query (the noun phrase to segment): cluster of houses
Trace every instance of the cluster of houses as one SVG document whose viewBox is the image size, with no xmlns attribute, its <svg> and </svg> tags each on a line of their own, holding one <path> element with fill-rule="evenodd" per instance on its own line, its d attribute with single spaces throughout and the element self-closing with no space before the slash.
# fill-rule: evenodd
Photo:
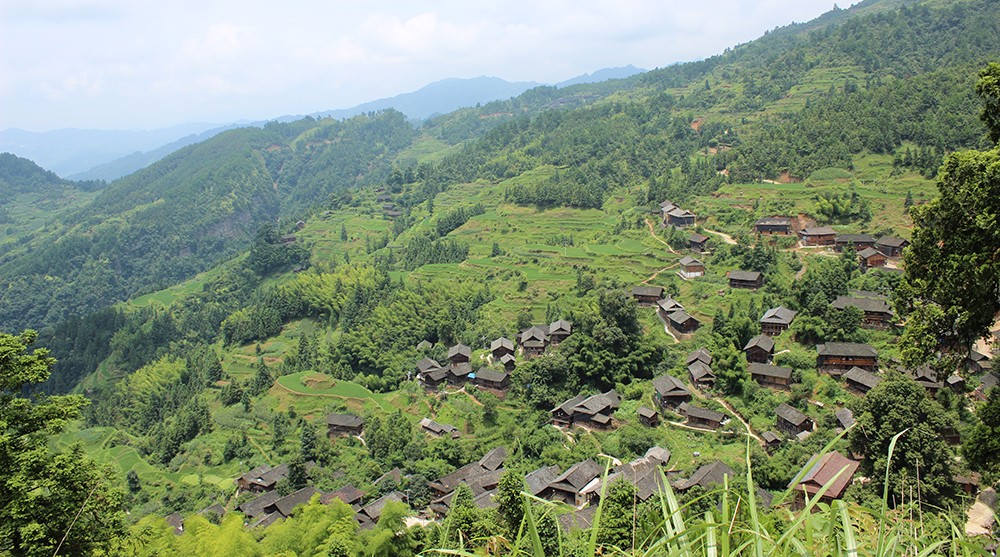
<svg viewBox="0 0 1000 557">
<path fill-rule="evenodd" d="M 902 238 L 887 236 L 876 238 L 870 234 L 854 234 L 840 233 L 829 227 L 806 227 L 794 232 L 793 218 L 776 216 L 758 219 L 754 224 L 754 233 L 764 236 L 798 236 L 803 247 L 831 247 L 837 252 L 841 252 L 849 246 L 853 246 L 857 251 L 859 266 L 864 273 L 869 269 L 886 267 L 888 259 L 901 257 L 904 249 L 909 245 L 909 241 Z"/>
<path fill-rule="evenodd" d="M 664 201 L 660 203 L 661 222 L 665 226 L 670 226 L 681 228 L 696 226 L 696 215 L 690 211 L 682 208 L 676 204 L 670 201 Z"/>
<path fill-rule="evenodd" d="M 404 214 L 402 210 L 394 203 L 392 195 L 383 190 L 376 197 L 376 202 L 381 204 L 381 208 L 385 217 L 392 219 L 398 218 Z"/>
</svg>

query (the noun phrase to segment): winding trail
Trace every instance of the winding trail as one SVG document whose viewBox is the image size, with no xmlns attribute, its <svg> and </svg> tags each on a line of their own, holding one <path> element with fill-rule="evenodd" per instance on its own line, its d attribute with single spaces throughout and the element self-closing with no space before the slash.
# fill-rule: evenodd
<svg viewBox="0 0 1000 557">
<path fill-rule="evenodd" d="M 642 284 L 647 284 L 656 278 L 662 273 L 673 268 L 677 267 L 677 263 L 664 268 L 657 271 L 652 275 L 643 281 L 642 280 Z"/>
<path fill-rule="evenodd" d="M 644 219 L 649 229 L 650 235 L 655 239 L 667 247 L 670 252 L 676 255 L 681 255 L 671 247 L 668 242 L 655 235 L 653 223 L 648 219 Z"/>
<path fill-rule="evenodd" d="M 710 396 L 697 387 L 696 385 L 692 384 L 690 388 L 701 396 L 715 401 L 719 403 L 724 407 L 739 421 L 744 425 L 747 435 L 756 440 L 761 447 L 765 447 L 766 443 L 755 433 L 748 422 L 744 419 L 742 415 L 735 410 L 729 402 L 722 398 Z"/>
<path fill-rule="evenodd" d="M 719 231 L 711 230 L 707 229 L 703 229 L 704 231 L 720 237 L 726 243 L 732 245 L 737 245 L 738 243 L 729 235 Z"/>
</svg>

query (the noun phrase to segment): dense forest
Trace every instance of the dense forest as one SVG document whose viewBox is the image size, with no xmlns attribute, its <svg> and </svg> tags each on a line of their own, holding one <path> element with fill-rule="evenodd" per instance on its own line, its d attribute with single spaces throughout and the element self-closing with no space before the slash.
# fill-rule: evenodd
<svg viewBox="0 0 1000 557">
<path fill-rule="evenodd" d="M 778 551 L 848 554 L 858 545 L 879 546 L 891 535 L 905 548 L 950 547 L 949 554 L 971 554 L 990 542 L 958 531 L 977 490 L 1000 479 L 995 442 L 1000 391 L 972 348 L 994 327 L 996 270 L 995 185 L 999 65 L 1000 5 L 989 1 L 911 2 L 871 0 L 781 29 L 713 57 L 605 83 L 534 89 L 516 98 L 445 114 L 415 126 L 393 109 L 342 120 L 310 119 L 226 131 L 113 183 L 65 181 L 23 159 L 0 155 L 0 205 L 12 207 L 0 247 L 0 325 L 15 334 L 0 335 L 0 461 L 10 473 L 0 483 L 18 504 L 0 504 L 0 554 L 69 554 L 412 555 L 436 550 L 511 555 L 702 554 Z M 833 501 L 798 503 L 796 486 L 823 454 L 858 460 L 856 476 Z M 257 494 L 236 479 L 284 464 L 288 471 L 269 491 L 275 498 L 316 491 L 268 526 L 244 527 Z M 867 346 L 879 359 L 866 394 L 820 364 L 821 350 L 844 343 Z M 598 491 L 567 505 L 532 487 L 532 474 L 555 468 L 555 477 L 591 460 Z M 795 221 L 796 231 L 830 225 L 855 240 L 817 250 L 794 237 L 755 234 L 756 220 L 781 215 Z M 605 427 L 551 427 L 561 408 L 615 400 Z M 691 415 L 660 403 L 665 376 L 682 387 L 697 410 L 726 417 L 712 429 L 691 427 Z M 504 448 L 494 484 L 445 490 L 451 476 L 485 463 Z M 913 243 L 883 269 L 867 269 L 863 238 Z M 448 364 L 464 348 L 469 354 L 465 378 L 428 386 L 422 363 Z M 566 323 L 573 332 L 530 358 L 524 334 L 547 333 Z M 24 210 L 39 197 L 64 199 L 63 210 L 47 222 Z M 328 418 L 345 413 L 364 421 L 363 435 L 336 436 Z M 380 517 L 325 496 L 352 490 L 379 506 Z M 671 227 L 664 203 L 698 213 L 692 228 Z M 650 488 L 637 478 L 655 448 L 667 450 Z M 786 331 L 767 337 L 763 322 L 777 310 L 793 313 Z M 698 381 L 690 367 L 699 349 L 710 355 L 711 384 Z M 732 271 L 763 273 L 764 283 L 751 290 L 732 285 Z M 805 436 L 782 428 L 788 410 L 813 424 Z M 35 489 L 34 472 L 60 468 L 59 485 Z M 507 368 L 491 345 L 509 339 L 520 348 Z M 650 287 L 681 310 L 670 314 L 641 296 Z M 784 385 L 761 382 L 760 363 L 788 374 Z M 750 361 L 751 348 L 772 339 L 767 362 Z M 728 479 L 711 484 L 694 480 L 724 466 Z M 476 378 L 505 374 L 503 390 Z M 431 419 L 454 429 L 444 436 L 426 426 Z M 872 306 L 892 317 L 872 327 Z M 676 327 L 682 317 L 696 321 L 693 331 Z"/>
</svg>

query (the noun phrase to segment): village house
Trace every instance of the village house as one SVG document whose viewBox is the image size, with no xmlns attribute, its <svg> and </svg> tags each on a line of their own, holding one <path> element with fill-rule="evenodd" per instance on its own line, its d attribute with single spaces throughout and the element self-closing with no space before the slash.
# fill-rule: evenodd
<svg viewBox="0 0 1000 557">
<path fill-rule="evenodd" d="M 572 324 L 565 320 L 557 320 L 549 325 L 549 329 L 548 333 L 549 339 L 549 344 L 552 346 L 557 346 L 572 334 Z"/>
<path fill-rule="evenodd" d="M 516 360 L 514 356 L 510 354 L 505 354 L 499 358 L 499 363 L 503 366 L 505 371 L 509 373 L 515 369 L 516 365 Z"/>
<path fill-rule="evenodd" d="M 467 485 L 475 498 L 496 488 L 500 478 L 504 471 L 503 465 L 507 457 L 506 447 L 498 447 L 488 452 L 481 458 L 433 481 L 428 483 L 428 487 L 433 491 L 437 498 L 431 503 L 431 509 L 441 515 L 446 514 L 451 505 L 455 490 L 461 485 Z"/>
<path fill-rule="evenodd" d="M 266 514 L 264 510 L 282 497 L 282 495 L 276 491 L 270 491 L 249 501 L 242 503 L 236 509 L 249 519 L 247 523 L 255 522 Z"/>
<path fill-rule="evenodd" d="M 313 496 L 319 492 L 312 486 L 307 486 L 277 500 L 265 508 L 265 512 L 273 513 L 276 512 L 282 518 L 288 518 L 294 515 L 295 509 L 308 503 Z"/>
<path fill-rule="evenodd" d="M 765 450 L 769 453 L 773 451 L 779 447 L 782 442 L 782 438 L 774 432 L 770 431 L 766 431 L 761 434 L 761 438 L 764 442 L 765 446 Z"/>
<path fill-rule="evenodd" d="M 447 358 L 453 365 L 463 363 L 469 363 L 471 359 L 471 348 L 462 344 L 458 344 L 448 349 Z"/>
<path fill-rule="evenodd" d="M 351 483 L 334 491 L 321 495 L 320 502 L 325 505 L 330 505 L 335 498 L 348 505 L 353 507 L 357 505 L 361 505 L 365 494 Z"/>
<path fill-rule="evenodd" d="M 880 376 L 855 366 L 848 370 L 842 377 L 845 381 L 847 389 L 858 394 L 864 395 L 884 380 Z"/>
<path fill-rule="evenodd" d="M 765 217 L 756 221 L 754 225 L 754 229 L 757 234 L 764 235 L 792 235 L 792 228 L 791 219 L 787 217 Z"/>
<path fill-rule="evenodd" d="M 860 464 L 845 457 L 838 452 L 830 452 L 818 458 L 814 456 L 806 465 L 807 470 L 798 483 L 788 485 L 796 492 L 794 507 L 800 509 L 805 507 L 807 501 L 820 492 L 824 486 L 830 485 L 820 498 L 820 501 L 829 504 L 838 499 L 842 498 Z"/>
<path fill-rule="evenodd" d="M 273 490 L 277 483 L 282 480 L 287 478 L 288 472 L 288 464 L 282 464 L 275 467 L 267 465 L 260 466 L 242 475 L 237 481 L 237 486 L 240 491 L 244 491 L 261 492 Z"/>
<path fill-rule="evenodd" d="M 612 425 L 611 414 L 620 407 L 621 400 L 620 396 L 614 389 L 607 392 L 591 396 L 579 395 L 568 400 L 551 411 L 553 424 L 570 427 L 578 425 L 600 428 L 606 428 Z"/>
<path fill-rule="evenodd" d="M 525 475 L 525 483 L 527 486 L 527 492 L 533 496 L 538 496 L 561 474 L 559 466 L 552 465 L 547 467 L 543 466 Z"/>
<path fill-rule="evenodd" d="M 448 435 L 453 438 L 457 438 L 460 436 L 460 432 L 453 426 L 445 424 L 442 424 L 428 418 L 423 418 L 419 423 L 421 429 L 435 437 L 441 437 L 445 435 Z"/>
<path fill-rule="evenodd" d="M 451 366 L 444 367 L 432 368 L 425 371 L 418 372 L 417 377 L 418 382 L 426 389 L 433 391 L 439 389 L 441 384 L 445 383 L 451 374 Z"/>
<path fill-rule="evenodd" d="M 493 359 L 499 361 L 502 356 L 507 355 L 513 355 L 515 352 L 515 347 L 513 342 L 503 336 L 493 341 L 490 346 L 490 351 Z"/>
<path fill-rule="evenodd" d="M 390 502 L 404 502 L 406 495 L 397 491 L 392 491 L 363 507 L 356 513 L 355 517 L 363 529 L 369 529 L 378 523 L 385 505 Z"/>
<path fill-rule="evenodd" d="M 707 249 L 707 243 L 709 239 L 708 237 L 698 233 L 693 233 L 688 239 L 689 250 L 703 254 Z"/>
<path fill-rule="evenodd" d="M 874 247 L 883 254 L 888 257 L 901 257 L 904 249 L 911 244 L 909 241 L 901 238 L 888 236 L 883 236 L 877 240 Z"/>
<path fill-rule="evenodd" d="M 699 260 L 689 256 L 684 256 L 679 262 L 681 269 L 680 273 L 683 278 L 693 278 L 705 275 L 705 264 Z"/>
<path fill-rule="evenodd" d="M 731 479 L 735 479 L 735 472 L 729 467 L 720 461 L 716 461 L 702 466 L 689 478 L 685 480 L 679 480 L 671 485 L 675 490 L 683 492 L 697 485 L 706 490 L 708 490 L 725 485 L 727 477 Z"/>
<path fill-rule="evenodd" d="M 656 411 L 645 406 L 640 406 L 637 411 L 639 422 L 644 425 L 653 427 L 659 424 L 659 415 Z"/>
<path fill-rule="evenodd" d="M 836 418 L 840 430 L 846 430 L 856 423 L 853 413 L 849 408 L 841 408 L 835 412 L 835 420 Z"/>
<path fill-rule="evenodd" d="M 913 378 L 916 383 L 925 388 L 929 395 L 934 396 L 943 387 L 943 383 L 938 380 L 937 374 L 928 364 L 924 364 L 914 369 L 904 369 L 903 372 Z"/>
<path fill-rule="evenodd" d="M 792 368 L 782 367 L 762 363 L 750 362 L 747 367 L 752 379 L 763 386 L 786 389 L 790 387 L 792 382 Z"/>
<path fill-rule="evenodd" d="M 689 365 L 696 361 L 700 361 L 708 365 L 710 365 L 712 361 L 712 356 L 710 352 L 703 347 L 689 353 L 685 361 L 686 364 Z"/>
<path fill-rule="evenodd" d="M 331 440 L 337 437 L 348 436 L 359 436 L 362 432 L 364 421 L 361 417 L 351 414 L 340 414 L 334 413 L 327 416 L 328 435 Z"/>
<path fill-rule="evenodd" d="M 283 245 L 289 245 L 295 243 L 297 239 L 296 235 L 292 234 L 287 234 L 282 236 L 281 235 L 279 242 Z"/>
<path fill-rule="evenodd" d="M 945 384 L 952 390 L 957 393 L 963 393 L 966 389 L 966 383 L 965 379 L 956 373 L 957 374 L 952 374 L 946 379 Z"/>
<path fill-rule="evenodd" d="M 679 228 L 694 226 L 696 219 L 696 215 L 688 210 L 676 207 L 666 213 L 667 220 L 666 224 L 672 226 Z"/>
<path fill-rule="evenodd" d="M 734 270 L 728 272 L 729 286 L 732 288 L 756 289 L 762 287 L 764 278 L 762 273 L 755 271 L 750 271 Z"/>
<path fill-rule="evenodd" d="M 838 234 L 835 239 L 835 252 L 841 252 L 849 246 L 853 246 L 856 250 L 862 250 L 866 248 L 874 247 L 876 240 L 871 234 Z"/>
<path fill-rule="evenodd" d="M 803 246 L 831 246 L 835 245 L 837 232 L 829 227 L 814 227 L 802 229 L 799 233 L 800 240 Z"/>
<path fill-rule="evenodd" d="M 973 393 L 973 397 L 981 401 L 987 401 L 989 390 L 1000 385 L 1000 377 L 991 372 L 983 376 L 980 380 L 980 384 Z"/>
<path fill-rule="evenodd" d="M 691 401 L 691 393 L 680 380 L 667 373 L 653 379 L 652 383 L 654 388 L 654 401 L 660 408 L 671 409 L 678 407 L 682 403 Z"/>
<path fill-rule="evenodd" d="M 524 356 L 529 359 L 543 354 L 549 343 L 547 327 L 533 326 L 523 331 L 522 331 L 518 337 Z"/>
<path fill-rule="evenodd" d="M 770 363 L 774 353 L 774 341 L 770 336 L 764 335 L 757 335 L 750 340 L 743 348 L 746 355 L 747 362 Z"/>
<path fill-rule="evenodd" d="M 817 370 L 821 373 L 825 373 L 835 376 L 841 375 L 855 366 L 873 373 L 878 372 L 878 355 L 876 350 L 868 344 L 858 343 L 831 342 L 817 345 Z"/>
<path fill-rule="evenodd" d="M 464 385 L 470 378 L 472 371 L 471 362 L 460 362 L 458 363 L 450 364 L 443 369 L 447 372 L 444 379 L 451 385 L 460 386 Z"/>
<path fill-rule="evenodd" d="M 610 470 L 606 477 L 602 477 L 588 484 L 579 494 L 591 505 L 596 506 L 600 501 L 601 492 L 606 490 L 606 486 L 611 486 L 620 481 L 626 482 L 635 487 L 635 499 L 640 502 L 646 501 L 662 491 L 664 487 L 661 468 L 669 462 L 670 451 L 657 446 L 649 448 L 644 456 L 616 466 Z"/>
<path fill-rule="evenodd" d="M 689 376 L 692 383 L 699 388 L 709 388 L 713 387 L 716 379 L 714 372 L 708 364 L 700 360 L 696 360 L 688 365 Z"/>
<path fill-rule="evenodd" d="M 678 208 L 679 206 L 674 203 L 670 201 L 664 201 L 660 203 L 658 212 L 661 217 L 661 222 L 665 227 L 669 222 L 668 213 L 673 210 Z"/>
<path fill-rule="evenodd" d="M 599 477 L 604 472 L 604 468 L 592 459 L 588 459 L 572 466 L 565 472 L 553 480 L 541 493 L 541 497 L 553 501 L 561 501 L 570 505 L 579 506 L 584 502 L 581 492 L 587 485 Z"/>
<path fill-rule="evenodd" d="M 952 480 L 956 483 L 961 491 L 970 496 L 975 496 L 979 490 L 979 488 L 981 481 L 981 474 L 976 472 L 971 472 L 966 474 L 956 474 L 952 476 Z"/>
<path fill-rule="evenodd" d="M 802 433 L 812 431 L 814 427 L 814 423 L 812 419 L 798 410 L 786 403 L 782 403 L 775 409 L 776 419 L 776 427 L 783 432 L 790 436 L 795 437 Z"/>
<path fill-rule="evenodd" d="M 685 309 L 683 305 L 671 297 L 659 300 L 656 303 L 658 313 L 663 320 L 666 320 L 671 313 Z"/>
<path fill-rule="evenodd" d="M 760 320 L 762 334 L 773 337 L 780 335 L 783 331 L 787 330 L 797 314 L 797 312 L 781 306 L 767 310 Z"/>
<path fill-rule="evenodd" d="M 715 430 L 722 426 L 726 418 L 725 414 L 715 411 L 697 406 L 684 402 L 678 406 L 677 413 L 686 418 L 687 425 Z"/>
<path fill-rule="evenodd" d="M 886 256 L 876 249 L 869 247 L 858 252 L 859 262 L 859 267 L 862 273 L 866 273 L 869 269 L 876 268 L 883 268 L 886 264 Z"/>
<path fill-rule="evenodd" d="M 639 306 L 648 307 L 653 305 L 663 298 L 664 288 L 659 286 L 640 285 L 633 288 L 632 291 L 632 295 L 636 300 Z"/>
<path fill-rule="evenodd" d="M 970 354 L 964 363 L 967 370 L 975 374 L 978 374 L 992 371 L 992 364 L 990 356 L 971 349 Z"/>
<path fill-rule="evenodd" d="M 865 328 L 879 329 L 883 329 L 887 328 L 891 325 L 894 315 L 888 304 L 884 298 L 856 297 L 845 296 L 841 295 L 835 301 L 831 303 L 831 307 L 837 309 L 843 309 L 847 307 L 855 307 L 862 310 L 863 314 L 861 326 Z"/>
<path fill-rule="evenodd" d="M 675 333 L 682 334 L 689 334 L 694 332 L 700 326 L 700 322 L 695 318 L 687 313 L 683 310 L 679 310 L 671 313 L 667 317 L 667 322 L 669 326 Z"/>
<path fill-rule="evenodd" d="M 485 367 L 481 367 L 478 371 L 469 376 L 472 383 L 476 386 L 503 394 L 509 389 L 510 381 L 509 373 L 505 371 L 499 371 Z"/>
</svg>

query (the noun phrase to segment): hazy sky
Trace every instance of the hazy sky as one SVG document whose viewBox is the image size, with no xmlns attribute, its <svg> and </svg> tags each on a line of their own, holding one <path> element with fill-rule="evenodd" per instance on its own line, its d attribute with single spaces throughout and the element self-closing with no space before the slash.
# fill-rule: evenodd
<svg viewBox="0 0 1000 557">
<path fill-rule="evenodd" d="M 367 1 L 315 0 L 0 0 L 0 129 L 15 127 L 38 132 L 68 127 L 108 129 L 148 129 L 188 122 L 222 123 L 244 119 L 253 120 L 346 107 L 413 90 L 445 77 L 494 76 L 513 81 L 557 82 L 605 67 L 633 64 L 648 69 L 710 56 L 779 26 L 811 19 L 834 7 L 832 0 L 446 0 Z"/>
</svg>

